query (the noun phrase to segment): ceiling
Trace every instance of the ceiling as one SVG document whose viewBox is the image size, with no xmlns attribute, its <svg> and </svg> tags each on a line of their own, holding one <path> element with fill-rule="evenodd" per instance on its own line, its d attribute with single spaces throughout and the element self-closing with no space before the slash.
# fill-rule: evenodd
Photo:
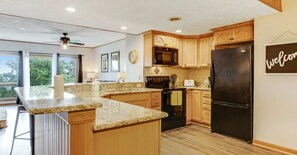
<svg viewBox="0 0 297 155">
<path fill-rule="evenodd" d="M 50 38 L 59 38 L 61 32 L 68 32 L 71 39 L 80 40 L 85 43 L 87 47 L 93 47 L 124 38 L 126 33 L 133 34 L 138 34 L 151 29 L 175 33 L 175 30 L 181 29 L 183 35 L 196 35 L 210 32 L 210 29 L 231 24 L 250 20 L 258 16 L 262 16 L 276 12 L 276 11 L 257 0 L 162 0 L 63 0 L 44 0 L 40 1 L 34 0 L 0 0 L 0 24 L 0 39 L 27 41 L 36 42 L 47 42 L 54 41 Z M 183 20 L 173 23 L 168 21 L 168 18 L 173 16 L 180 16 Z M 69 12 L 65 11 L 65 7 L 74 7 L 77 12 Z M 120 26 L 127 26 L 128 30 L 121 30 Z M 24 27 L 26 30 L 19 30 Z"/>
</svg>

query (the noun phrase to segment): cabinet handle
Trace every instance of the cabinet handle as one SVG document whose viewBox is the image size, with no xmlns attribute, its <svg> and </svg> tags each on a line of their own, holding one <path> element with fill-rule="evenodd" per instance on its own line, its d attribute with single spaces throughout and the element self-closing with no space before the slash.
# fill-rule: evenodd
<svg viewBox="0 0 297 155">
<path fill-rule="evenodd" d="M 230 40 L 234 40 L 234 38 L 230 38 Z"/>
</svg>

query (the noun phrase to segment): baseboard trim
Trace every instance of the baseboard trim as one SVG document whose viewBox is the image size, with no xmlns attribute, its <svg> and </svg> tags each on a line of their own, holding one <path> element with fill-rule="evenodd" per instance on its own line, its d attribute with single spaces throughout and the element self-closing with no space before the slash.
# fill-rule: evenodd
<svg viewBox="0 0 297 155">
<path fill-rule="evenodd" d="M 296 150 L 289 148 L 273 144 L 258 140 L 256 140 L 254 139 L 252 144 L 257 146 L 273 150 L 284 153 L 292 155 L 297 155 L 297 150 Z"/>
</svg>

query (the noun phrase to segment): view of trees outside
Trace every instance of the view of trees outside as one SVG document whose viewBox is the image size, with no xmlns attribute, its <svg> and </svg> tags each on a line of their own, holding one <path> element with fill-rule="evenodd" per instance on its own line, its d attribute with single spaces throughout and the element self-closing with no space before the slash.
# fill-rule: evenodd
<svg viewBox="0 0 297 155">
<path fill-rule="evenodd" d="M 0 98 L 9 98 L 16 97 L 13 87 L 17 85 L 18 77 L 17 73 L 18 73 L 18 55 L 0 55 Z M 30 56 L 30 82 L 31 86 L 44 85 L 50 85 L 52 76 L 52 57 Z M 60 72 L 64 77 L 65 83 L 71 83 L 76 82 L 76 71 L 77 59 L 73 57 L 60 57 L 59 62 L 59 68 Z"/>
<path fill-rule="evenodd" d="M 17 72 L 18 74 L 18 56 L 16 55 L 0 55 L 0 94 L 0 98 L 8 98 L 15 97 L 16 95 L 13 89 L 13 85 L 16 85 L 17 83 L 18 77 Z"/>
<path fill-rule="evenodd" d="M 31 55 L 29 64 L 30 66 L 30 84 L 31 86 L 46 85 L 51 85 L 52 67 L 52 57 L 38 56 L 32 56 Z"/>
<path fill-rule="evenodd" d="M 64 82 L 67 83 L 72 83 L 76 82 L 76 65 L 77 59 L 72 57 L 60 57 L 59 60 L 59 66 L 60 74 L 63 75 L 64 75 Z"/>
</svg>

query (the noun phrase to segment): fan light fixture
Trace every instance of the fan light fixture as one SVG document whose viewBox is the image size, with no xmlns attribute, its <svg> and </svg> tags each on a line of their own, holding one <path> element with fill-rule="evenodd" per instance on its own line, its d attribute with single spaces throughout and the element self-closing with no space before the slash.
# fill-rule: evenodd
<svg viewBox="0 0 297 155">
<path fill-rule="evenodd" d="M 66 37 L 67 35 L 67 33 L 63 33 L 64 37 L 62 37 L 60 38 L 61 44 L 62 49 L 68 49 L 69 45 L 70 38 Z"/>
</svg>

